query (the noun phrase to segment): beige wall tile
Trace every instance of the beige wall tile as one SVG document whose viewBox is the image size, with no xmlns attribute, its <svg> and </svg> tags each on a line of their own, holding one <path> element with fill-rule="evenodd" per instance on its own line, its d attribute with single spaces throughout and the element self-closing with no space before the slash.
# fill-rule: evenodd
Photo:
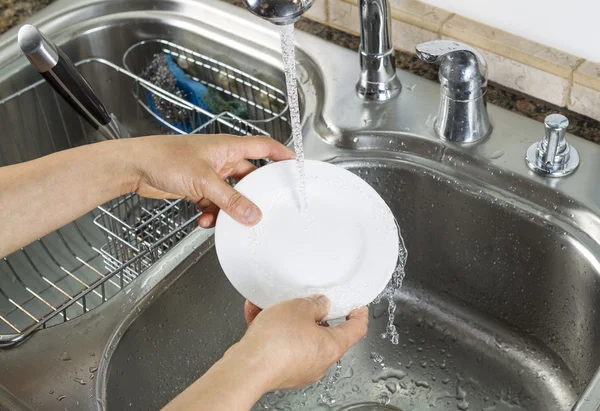
<svg viewBox="0 0 600 411">
<path fill-rule="evenodd" d="M 424 3 L 419 1 L 411 0 L 390 0 L 393 18 L 396 20 L 402 21 L 411 25 L 422 28 L 435 33 L 439 33 L 442 25 L 452 14 L 442 9 Z"/>
<path fill-rule="evenodd" d="M 438 34 L 444 21 L 448 19 L 452 14 L 442 9 L 414 0 L 390 0 L 390 5 L 392 13 L 393 19 L 430 31 Z M 346 3 L 358 6 L 359 0 L 339 0 Z"/>
<path fill-rule="evenodd" d="M 393 19 L 392 26 L 392 40 L 395 47 L 396 48 L 407 52 L 414 53 L 417 45 L 424 42 L 434 40 L 440 37 L 437 33 L 399 21 Z"/>
<path fill-rule="evenodd" d="M 311 19 L 325 24 L 328 20 L 329 4 L 329 0 L 316 0 L 311 7 L 308 12 L 305 13 L 305 16 Z"/>
<path fill-rule="evenodd" d="M 595 89 L 590 88 L 580 84 L 573 84 L 571 91 L 568 108 L 574 111 L 592 118 L 596 120 L 600 120 L 600 91 Z"/>
<path fill-rule="evenodd" d="M 334 26 L 357 35 L 360 35 L 359 11 L 357 6 L 340 0 L 329 0 L 329 23 Z"/>
<path fill-rule="evenodd" d="M 485 50 L 481 50 L 488 64 L 489 76 L 489 80 L 507 87 L 560 106 L 566 106 L 568 97 L 569 81 L 564 78 L 524 64 Z"/>
<path fill-rule="evenodd" d="M 441 30 L 442 35 L 451 37 L 475 47 L 486 50 L 507 58 L 564 78 L 570 78 L 574 70 L 581 62 L 580 58 L 511 34 L 460 16 L 454 15 L 445 22 Z"/>
<path fill-rule="evenodd" d="M 393 18 L 392 23 L 392 40 L 395 48 L 405 51 L 414 53 L 417 44 L 439 38 L 437 33 Z M 329 0 L 329 22 L 333 25 L 356 34 L 360 34 L 360 26 L 358 6 L 354 4 L 358 0 Z M 412 0 L 410 3 L 417 3 Z M 403 0 L 402 2 L 409 3 Z M 432 9 L 432 7 L 427 8 Z"/>
<path fill-rule="evenodd" d="M 592 89 L 600 91 L 600 64 L 587 61 L 585 61 L 575 70 L 573 78 L 574 83 L 577 83 Z"/>
</svg>

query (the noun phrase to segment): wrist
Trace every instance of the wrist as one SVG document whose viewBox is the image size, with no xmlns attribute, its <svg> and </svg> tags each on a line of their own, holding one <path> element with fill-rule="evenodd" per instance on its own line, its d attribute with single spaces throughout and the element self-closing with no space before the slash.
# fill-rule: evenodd
<svg viewBox="0 0 600 411">
<path fill-rule="evenodd" d="M 111 166 L 114 171 L 115 180 L 119 186 L 118 189 L 120 195 L 126 195 L 137 191 L 143 174 L 140 167 L 136 162 L 136 156 L 133 148 L 133 139 L 116 140 L 106 141 L 98 144 L 108 148 L 110 159 L 111 157 Z"/>
<path fill-rule="evenodd" d="M 243 384 L 245 385 L 249 392 L 255 396 L 254 402 L 258 401 L 262 395 L 276 389 L 276 378 L 270 363 L 261 349 L 253 346 L 243 339 L 231 347 L 219 362 L 225 370 L 229 370 L 233 369 L 238 370 L 237 374 L 244 380 Z"/>
<path fill-rule="evenodd" d="M 204 409 L 227 410 L 250 410 L 263 394 L 270 391 L 271 379 L 267 370 L 262 363 L 260 356 L 255 355 L 255 352 L 248 350 L 244 344 L 237 343 L 228 350 L 223 357 L 208 370 L 205 374 L 170 403 L 164 410 L 195 410 L 200 408 Z M 235 386 L 235 396 L 231 391 L 231 386 Z"/>
</svg>

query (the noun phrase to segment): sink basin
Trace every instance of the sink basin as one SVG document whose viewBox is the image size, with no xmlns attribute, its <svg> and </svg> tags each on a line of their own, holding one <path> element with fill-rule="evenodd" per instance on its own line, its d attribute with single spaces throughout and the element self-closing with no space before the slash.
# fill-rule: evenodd
<svg viewBox="0 0 600 411">
<path fill-rule="evenodd" d="M 597 263 L 581 251 L 577 238 L 485 190 L 472 190 L 471 182 L 452 179 L 436 171 L 400 161 L 373 159 L 340 163 L 372 184 L 388 203 L 401 225 L 409 254 L 405 284 L 395 298 L 398 307 L 395 322 L 401 338 L 397 347 L 381 337 L 387 320 L 387 302 L 372 307 L 369 334 L 341 360 L 341 378 L 328 392 L 324 383 L 305 390 L 268 394 L 255 409 L 329 409 L 320 396 L 329 395 L 335 400 L 334 409 L 364 402 L 388 402 L 402 410 L 429 409 L 570 410 L 600 364 L 598 314 L 596 307 L 600 299 Z M 244 333 L 243 301 L 224 276 L 211 243 L 204 256 L 133 321 L 125 331 L 107 367 L 107 409 L 123 409 L 130 405 L 138 409 L 158 409 L 200 376 Z"/>
<path fill-rule="evenodd" d="M 381 193 L 398 219 L 408 251 L 405 285 L 394 297 L 397 307 L 394 322 L 401 336 L 398 346 L 381 337 L 388 319 L 386 302 L 372 306 L 369 336 L 352 349 L 322 382 L 302 390 L 267 394 L 255 409 L 412 410 L 526 410 L 595 411 L 600 402 L 600 313 L 600 188 L 598 184 L 600 146 L 570 135 L 566 136 L 582 155 L 579 169 L 566 179 L 547 179 L 530 172 L 524 160 L 526 149 L 543 135 L 543 125 L 494 106 L 487 107 L 495 130 L 487 140 L 465 147 L 443 142 L 431 130 L 439 99 L 439 85 L 400 70 L 397 75 L 406 86 L 398 98 L 383 104 L 364 104 L 354 92 L 359 70 L 357 54 L 305 33 L 296 32 L 298 80 L 304 111 L 302 123 L 306 158 L 333 162 L 360 175 Z M 165 404 L 210 367 L 244 332 L 243 301 L 222 273 L 215 254 L 212 232 L 196 229 L 109 300 L 67 322 L 57 320 L 55 325 L 35 332 L 18 347 L 0 350 L 0 404 L 16 409 L 77 410 L 155 409 Z M 31 21 L 63 47 L 74 61 L 95 56 L 119 65 L 126 48 L 143 39 L 164 38 L 209 55 L 226 55 L 252 73 L 283 83 L 277 28 L 250 15 L 247 11 L 218 1 L 144 0 L 124 3 L 119 0 L 58 0 Z M 134 134 L 156 133 L 160 130 L 139 112 L 128 85 L 105 87 L 113 81 L 109 72 L 92 64 L 83 70 L 108 106 Z M 39 79 L 16 49 L 13 30 L 0 38 L 0 89 L 5 97 Z M 2 164 L 33 158 L 58 148 L 16 135 L 13 142 L 5 132 L 0 138 L 13 143 L 0 147 Z M 9 117 L 16 128 L 30 112 L 15 110 Z M 61 141 L 60 148 L 87 142 L 88 131 L 80 141 Z M 66 125 L 79 130 L 82 124 L 74 116 Z M 9 148 L 22 157 L 3 155 Z"/>
</svg>

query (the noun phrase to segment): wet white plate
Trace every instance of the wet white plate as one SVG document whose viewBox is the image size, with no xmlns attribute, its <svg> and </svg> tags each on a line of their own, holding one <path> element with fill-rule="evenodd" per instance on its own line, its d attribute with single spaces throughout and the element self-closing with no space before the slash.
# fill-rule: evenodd
<svg viewBox="0 0 600 411">
<path fill-rule="evenodd" d="M 263 309 L 279 301 L 316 294 L 325 294 L 333 303 L 327 319 L 343 318 L 352 310 L 372 302 L 387 285 L 398 263 L 399 235 L 395 220 L 388 206 L 370 185 L 349 171 L 328 163 L 309 160 L 305 162 L 308 207 L 306 213 L 301 213 L 297 182 L 296 162 L 292 160 L 266 165 L 252 173 L 236 185 L 237 189 L 260 207 L 263 213 L 263 220 L 256 227 L 247 227 L 237 222 L 224 212 L 219 213 L 215 234 L 216 250 L 223 270 L 234 287 L 248 300 Z"/>
</svg>

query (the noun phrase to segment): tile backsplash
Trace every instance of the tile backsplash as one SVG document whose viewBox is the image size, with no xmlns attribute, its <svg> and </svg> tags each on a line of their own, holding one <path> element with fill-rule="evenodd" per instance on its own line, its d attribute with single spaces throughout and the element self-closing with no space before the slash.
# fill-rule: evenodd
<svg viewBox="0 0 600 411">
<path fill-rule="evenodd" d="M 600 64 L 590 62 L 578 57 L 491 27 L 416 0 L 390 0 L 392 15 L 392 34 L 395 47 L 400 50 L 413 53 L 416 45 L 422 42 L 438 39 L 450 39 L 462 42 L 478 49 L 485 57 L 488 63 L 490 80 L 501 85 L 561 107 L 566 107 L 573 111 L 600 121 Z M 324 23 L 359 36 L 358 0 L 316 0 L 312 8 L 307 14 L 309 18 Z"/>
</svg>

